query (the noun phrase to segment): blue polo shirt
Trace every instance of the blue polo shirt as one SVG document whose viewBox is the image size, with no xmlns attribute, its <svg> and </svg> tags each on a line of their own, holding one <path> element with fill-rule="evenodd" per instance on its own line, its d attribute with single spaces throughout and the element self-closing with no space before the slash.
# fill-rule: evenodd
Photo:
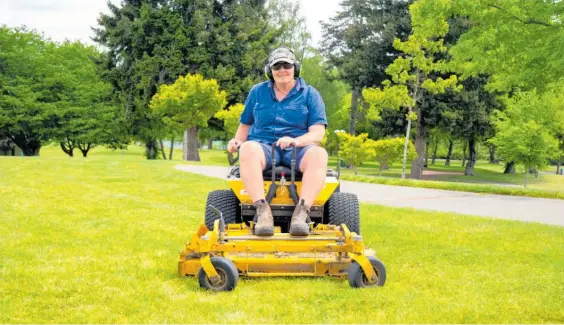
<svg viewBox="0 0 564 325">
<path fill-rule="evenodd" d="M 269 81 L 254 85 L 250 91 L 246 100 L 244 109 L 240 119 L 240 123 L 250 125 L 248 140 L 268 143 L 272 143 L 285 136 L 295 138 L 307 133 L 310 126 L 318 124 L 327 125 L 325 106 L 319 92 L 311 86 L 307 85 L 302 78 L 298 78 L 294 87 L 290 92 L 283 100 L 279 102 L 276 97 L 272 82 Z"/>
</svg>

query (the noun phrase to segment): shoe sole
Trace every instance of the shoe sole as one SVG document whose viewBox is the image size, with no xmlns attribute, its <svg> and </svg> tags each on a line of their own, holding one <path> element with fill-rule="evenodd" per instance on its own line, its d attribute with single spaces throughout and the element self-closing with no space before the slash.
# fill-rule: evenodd
<svg viewBox="0 0 564 325">
<path fill-rule="evenodd" d="M 302 224 L 292 224 L 290 227 L 290 235 L 295 236 L 305 236 L 309 235 L 309 228 L 308 224 L 304 223 Z"/>
<path fill-rule="evenodd" d="M 274 234 L 274 229 L 270 227 L 257 227 L 255 226 L 254 230 L 254 234 L 257 236 L 273 236 Z"/>
</svg>

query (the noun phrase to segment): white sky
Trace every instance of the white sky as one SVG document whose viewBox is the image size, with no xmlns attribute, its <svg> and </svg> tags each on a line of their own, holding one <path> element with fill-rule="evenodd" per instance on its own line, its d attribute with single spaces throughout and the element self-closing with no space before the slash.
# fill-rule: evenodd
<svg viewBox="0 0 564 325">
<path fill-rule="evenodd" d="M 91 28 L 97 26 L 98 13 L 107 11 L 107 0 L 0 0 L 0 25 L 6 25 L 10 27 L 25 25 L 40 32 L 55 41 L 72 40 L 80 40 L 87 43 L 92 44 L 90 39 L 93 35 Z M 340 0 L 300 0 L 302 15 L 306 17 L 308 29 L 312 33 L 313 45 L 317 45 L 321 37 L 321 31 L 320 20 L 326 21 L 335 14 L 339 7 Z M 113 3 L 119 4 L 121 0 L 109 0 Z"/>
</svg>

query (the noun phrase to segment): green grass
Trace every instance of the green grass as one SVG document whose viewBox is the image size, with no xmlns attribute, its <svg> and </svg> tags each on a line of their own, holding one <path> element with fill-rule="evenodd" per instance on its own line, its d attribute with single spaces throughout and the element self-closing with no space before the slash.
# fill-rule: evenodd
<svg viewBox="0 0 564 325">
<path fill-rule="evenodd" d="M 241 279 L 235 292 L 216 294 L 200 290 L 196 278 L 176 276 L 178 252 L 202 222 L 206 193 L 212 189 L 225 188 L 224 181 L 174 170 L 175 161 L 145 161 L 136 148 L 124 155 L 96 148 L 89 158 L 66 158 L 54 148 L 44 148 L 40 158 L 0 157 L 0 323 L 563 323 L 564 269 L 564 228 L 537 224 L 439 213 L 428 213 L 361 204 L 361 227 L 366 245 L 376 250 L 388 268 L 388 280 L 385 287 L 353 291 L 346 280 L 327 278 L 279 278 Z"/>
</svg>

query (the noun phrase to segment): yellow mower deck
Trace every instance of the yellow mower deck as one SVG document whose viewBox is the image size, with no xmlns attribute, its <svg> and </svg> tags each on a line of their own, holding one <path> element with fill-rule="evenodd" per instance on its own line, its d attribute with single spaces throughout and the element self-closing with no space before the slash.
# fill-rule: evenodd
<svg viewBox="0 0 564 325">
<path fill-rule="evenodd" d="M 178 270 L 180 276 L 197 275 L 202 287 L 213 290 L 232 290 L 236 285 L 239 274 L 250 276 L 334 276 L 343 278 L 348 275 L 351 286 L 360 287 L 385 284 L 385 270 L 383 264 L 376 259 L 374 250 L 365 248 L 361 237 L 354 232 L 350 232 L 345 224 L 339 226 L 319 224 L 307 237 L 290 236 L 286 233 L 281 233 L 278 226 L 273 237 L 260 237 L 252 234 L 252 229 L 244 224 L 227 224 L 221 232 L 220 220 L 215 220 L 213 230 L 209 231 L 203 224 L 180 254 Z M 361 272 L 362 274 L 349 274 L 351 269 L 355 273 Z M 350 268 L 353 263 L 359 264 L 354 268 Z M 350 279 L 355 276 L 358 280 Z"/>
</svg>

